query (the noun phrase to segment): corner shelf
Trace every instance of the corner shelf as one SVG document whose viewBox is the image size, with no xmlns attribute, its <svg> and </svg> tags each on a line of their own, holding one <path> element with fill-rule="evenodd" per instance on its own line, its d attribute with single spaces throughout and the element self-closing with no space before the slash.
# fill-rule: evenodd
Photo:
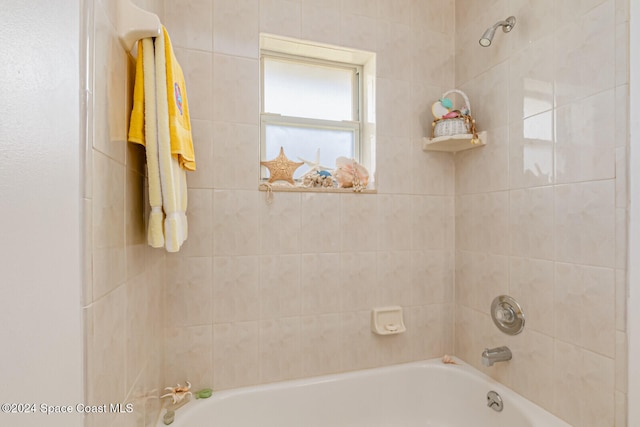
<svg viewBox="0 0 640 427">
<path fill-rule="evenodd" d="M 437 137 L 432 139 L 431 138 L 423 137 L 423 151 L 457 152 L 460 151 L 480 147 L 486 145 L 486 131 L 478 132 L 479 143 L 475 144 L 471 144 L 472 134 L 463 134 L 448 136 Z"/>
</svg>

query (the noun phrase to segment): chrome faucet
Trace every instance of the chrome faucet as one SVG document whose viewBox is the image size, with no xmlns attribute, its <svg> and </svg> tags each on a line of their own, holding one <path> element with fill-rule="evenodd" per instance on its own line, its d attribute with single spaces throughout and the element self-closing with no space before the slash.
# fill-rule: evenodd
<svg viewBox="0 0 640 427">
<path fill-rule="evenodd" d="M 485 348 L 482 354 L 482 364 L 490 368 L 495 362 L 500 362 L 507 361 L 512 359 L 512 354 L 509 348 L 505 346 L 502 346 L 491 349 Z"/>
</svg>

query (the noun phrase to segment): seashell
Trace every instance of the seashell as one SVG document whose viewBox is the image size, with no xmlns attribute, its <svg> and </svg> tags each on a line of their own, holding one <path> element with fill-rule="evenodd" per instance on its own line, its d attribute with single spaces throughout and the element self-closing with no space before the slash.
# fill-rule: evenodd
<svg viewBox="0 0 640 427">
<path fill-rule="evenodd" d="M 456 364 L 458 363 L 454 361 L 451 356 L 445 354 L 442 358 L 442 362 L 445 364 Z"/>
<path fill-rule="evenodd" d="M 443 116 L 444 119 L 448 119 L 455 118 L 460 116 L 460 113 L 457 111 L 451 111 Z"/>
<path fill-rule="evenodd" d="M 338 188 L 350 188 L 355 186 L 364 188 L 368 185 L 369 174 L 367 170 L 353 159 L 349 159 L 345 157 L 339 157 L 336 161 L 336 169 L 333 174 L 338 184 Z"/>
</svg>

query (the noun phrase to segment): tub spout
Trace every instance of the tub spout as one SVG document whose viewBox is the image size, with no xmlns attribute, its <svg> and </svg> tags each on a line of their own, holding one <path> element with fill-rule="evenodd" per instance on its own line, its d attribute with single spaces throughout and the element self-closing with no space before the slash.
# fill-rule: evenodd
<svg viewBox="0 0 640 427">
<path fill-rule="evenodd" d="M 484 366 L 490 367 L 496 362 L 500 362 L 507 361 L 512 359 L 512 354 L 509 348 L 505 346 L 502 346 L 491 349 L 485 348 L 482 354 L 482 362 Z"/>
</svg>

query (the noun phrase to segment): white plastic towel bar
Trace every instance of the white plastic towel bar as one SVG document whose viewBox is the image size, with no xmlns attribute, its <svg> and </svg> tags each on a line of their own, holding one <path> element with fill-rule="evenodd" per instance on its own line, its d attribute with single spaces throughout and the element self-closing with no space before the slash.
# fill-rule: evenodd
<svg viewBox="0 0 640 427">
<path fill-rule="evenodd" d="M 118 0 L 118 18 L 117 29 L 122 43 L 127 52 L 131 51 L 138 40 L 148 37 L 156 37 L 160 35 L 162 31 L 162 26 L 160 20 L 157 15 L 142 9 L 131 3 L 131 0 Z"/>
</svg>

